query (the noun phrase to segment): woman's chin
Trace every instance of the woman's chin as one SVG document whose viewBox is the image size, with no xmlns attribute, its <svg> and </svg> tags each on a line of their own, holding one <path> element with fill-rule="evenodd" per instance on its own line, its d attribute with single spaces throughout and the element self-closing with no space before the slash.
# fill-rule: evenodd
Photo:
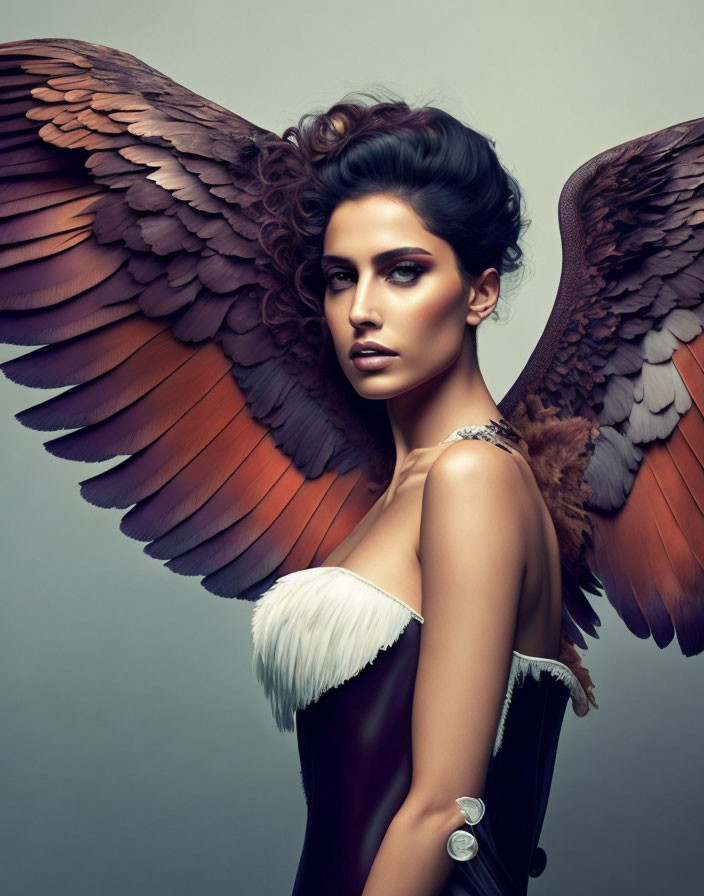
<svg viewBox="0 0 704 896">
<path fill-rule="evenodd" d="M 363 398 L 373 400 L 381 400 L 389 398 L 399 393 L 399 389 L 390 387 L 390 384 L 381 382 L 380 378 L 371 376 L 363 377 L 354 376 L 349 378 L 350 384 L 358 395 Z"/>
<path fill-rule="evenodd" d="M 350 381 L 352 386 L 359 396 L 365 399 L 374 400 L 387 400 L 403 394 L 413 388 L 413 386 L 405 386 L 395 385 L 387 381 L 383 382 L 381 377 L 376 377 L 370 376 L 362 378 L 352 378 Z"/>
</svg>

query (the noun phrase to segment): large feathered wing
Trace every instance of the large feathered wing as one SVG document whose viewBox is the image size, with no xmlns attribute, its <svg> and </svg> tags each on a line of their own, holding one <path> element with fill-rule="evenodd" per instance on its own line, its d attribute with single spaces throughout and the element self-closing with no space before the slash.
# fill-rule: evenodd
<svg viewBox="0 0 704 896">
<path fill-rule="evenodd" d="M 0 45 L 0 341 L 41 347 L 0 365 L 9 379 L 36 388 L 73 387 L 16 415 L 25 426 L 41 430 L 74 430 L 44 443 L 51 454 L 75 460 L 94 461 L 129 455 L 111 469 L 80 483 L 84 498 L 101 507 L 130 508 L 120 526 L 131 537 L 148 542 L 145 551 L 178 573 L 202 576 L 205 589 L 229 597 L 255 598 L 275 576 L 321 562 L 374 503 L 367 452 L 351 437 L 338 401 L 333 407 L 323 378 L 300 344 L 277 341 L 277 332 L 263 321 L 262 296 L 277 280 L 259 239 L 266 217 L 257 165 L 261 155 L 279 147 L 281 138 L 190 92 L 126 53 L 76 41 L 39 40 Z"/>
<path fill-rule="evenodd" d="M 602 584 L 608 598 L 633 634 L 666 647 L 676 633 L 683 654 L 695 655 L 704 648 L 704 170 L 704 119 L 683 123 L 612 148 L 586 163 L 571 176 L 561 194 L 559 211 L 563 248 L 563 269 L 556 302 L 541 339 L 520 376 L 499 407 L 525 434 L 547 492 L 551 493 L 565 548 L 565 630 L 573 642 L 586 647 L 581 631 L 594 635 L 599 620 L 584 594 Z"/>
</svg>

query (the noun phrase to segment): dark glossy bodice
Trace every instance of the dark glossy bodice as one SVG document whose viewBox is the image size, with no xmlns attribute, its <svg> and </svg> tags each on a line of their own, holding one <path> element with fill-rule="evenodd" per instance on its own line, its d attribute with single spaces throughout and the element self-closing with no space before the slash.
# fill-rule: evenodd
<svg viewBox="0 0 704 896">
<path fill-rule="evenodd" d="M 304 845 L 293 892 L 294 896 L 359 896 L 386 830 L 405 797 L 411 782 L 411 710 L 422 623 L 412 619 L 398 641 L 353 678 L 323 694 L 316 702 L 296 712 L 296 726 L 308 815 Z M 515 684 L 506 719 L 501 747 L 491 760 L 484 795 L 486 815 L 473 830 L 479 841 L 479 854 L 469 862 L 457 863 L 453 876 L 442 896 L 465 894 L 508 896 L 525 893 L 531 868 L 540 872 L 541 854 L 536 848 L 546 809 L 559 735 L 570 689 L 563 682 L 544 672 L 537 680 L 529 675 Z"/>
</svg>

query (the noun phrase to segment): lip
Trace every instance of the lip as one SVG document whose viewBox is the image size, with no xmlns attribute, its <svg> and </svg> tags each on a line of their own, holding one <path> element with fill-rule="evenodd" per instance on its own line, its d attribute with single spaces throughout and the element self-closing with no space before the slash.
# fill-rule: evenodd
<svg viewBox="0 0 704 896">
<path fill-rule="evenodd" d="M 379 370 L 385 368 L 390 365 L 397 356 L 389 354 L 379 354 L 366 356 L 356 355 L 351 359 L 354 366 L 359 370 L 366 371 Z"/>
<path fill-rule="evenodd" d="M 351 347 L 349 353 L 350 358 L 353 358 L 354 353 L 363 350 L 375 350 L 383 353 L 388 356 L 396 356 L 397 354 L 387 347 L 375 341 L 368 340 L 363 342 L 359 341 L 355 342 Z"/>
</svg>

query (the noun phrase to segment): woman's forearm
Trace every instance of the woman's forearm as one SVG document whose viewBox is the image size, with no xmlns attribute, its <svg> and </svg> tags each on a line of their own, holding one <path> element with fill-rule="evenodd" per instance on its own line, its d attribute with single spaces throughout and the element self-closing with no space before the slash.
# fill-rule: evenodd
<svg viewBox="0 0 704 896">
<path fill-rule="evenodd" d="M 450 812 L 445 816 L 420 815 L 404 803 L 390 824 L 379 848 L 363 891 L 362 896 L 437 896 L 448 882 L 454 869 L 455 862 L 448 853 L 446 847 L 447 839 L 452 832 L 462 826 L 462 816 L 458 811 Z"/>
</svg>

